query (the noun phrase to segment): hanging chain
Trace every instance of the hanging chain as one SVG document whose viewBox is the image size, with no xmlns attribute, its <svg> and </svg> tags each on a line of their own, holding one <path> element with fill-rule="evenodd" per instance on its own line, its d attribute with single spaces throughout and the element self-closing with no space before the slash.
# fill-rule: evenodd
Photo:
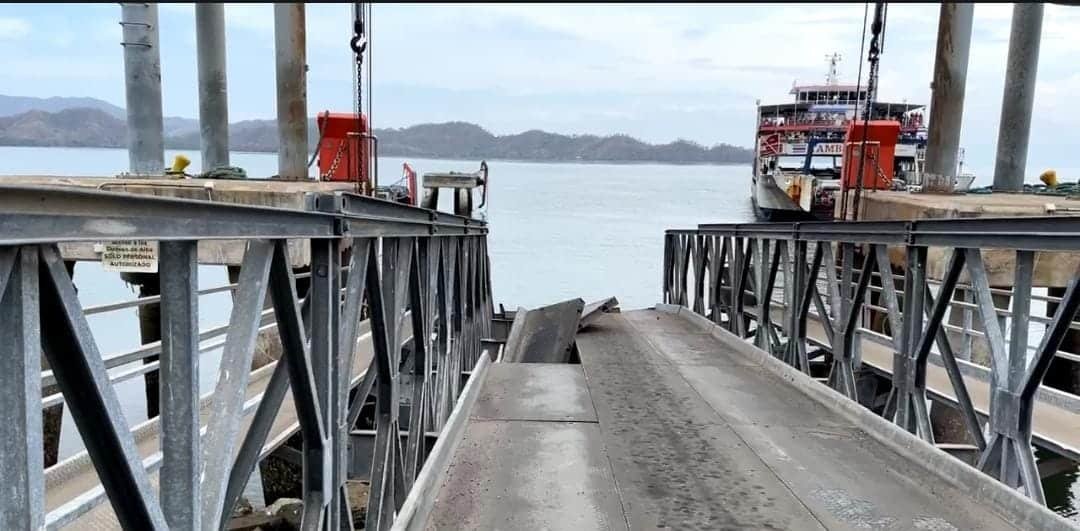
<svg viewBox="0 0 1080 531">
<path fill-rule="evenodd" d="M 883 42 L 883 31 L 885 23 L 885 8 L 887 4 L 883 2 L 875 2 L 874 20 L 871 25 L 871 37 L 868 56 L 869 68 L 867 87 L 867 101 L 863 116 L 862 138 L 859 152 L 860 156 L 856 176 L 856 183 L 852 205 L 852 220 L 858 220 L 860 203 L 863 187 L 866 146 L 868 139 L 869 122 L 872 116 L 872 111 L 876 98 L 879 58 Z"/>
<path fill-rule="evenodd" d="M 321 180 L 325 180 L 331 177 L 336 172 L 347 144 L 347 139 L 338 143 L 338 148 L 330 166 L 327 171 L 321 176 Z"/>
<path fill-rule="evenodd" d="M 365 25 L 366 20 L 365 11 L 365 3 L 353 3 L 353 36 L 349 44 L 354 55 L 356 92 L 356 97 L 354 109 L 357 123 L 356 127 L 357 133 L 362 133 L 363 117 L 363 57 L 368 45 L 368 40 Z M 359 174 L 363 166 L 363 161 L 359 152 L 356 158 L 358 166 L 355 170 Z M 358 148 L 363 137 L 359 137 Z M 335 166 L 338 161 L 335 157 Z M 361 193 L 366 191 L 361 189 Z M 338 155 L 340 156 L 340 149 Z"/>
</svg>

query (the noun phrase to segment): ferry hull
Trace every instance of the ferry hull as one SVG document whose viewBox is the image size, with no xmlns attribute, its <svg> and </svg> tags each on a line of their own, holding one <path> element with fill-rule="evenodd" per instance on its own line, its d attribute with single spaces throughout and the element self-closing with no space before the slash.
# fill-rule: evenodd
<svg viewBox="0 0 1080 531">
<path fill-rule="evenodd" d="M 817 219 L 811 213 L 804 210 L 789 197 L 776 183 L 771 175 L 756 175 L 752 181 L 751 198 L 756 217 L 762 221 L 807 221 Z"/>
</svg>

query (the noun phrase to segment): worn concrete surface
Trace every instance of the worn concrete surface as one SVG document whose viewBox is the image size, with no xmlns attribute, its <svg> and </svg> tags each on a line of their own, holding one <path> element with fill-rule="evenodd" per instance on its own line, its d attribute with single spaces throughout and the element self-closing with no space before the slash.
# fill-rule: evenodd
<svg viewBox="0 0 1080 531">
<path fill-rule="evenodd" d="M 444 482 L 439 490 L 427 525 L 428 529 L 627 529 L 609 464 L 605 456 L 603 436 L 590 400 L 580 365 L 499 363 L 490 368 L 461 442 L 452 459 Z"/>
<path fill-rule="evenodd" d="M 428 529 L 918 529 L 922 530 L 1011 529 L 1016 528 L 951 484 L 932 476 L 868 435 L 861 428 L 679 316 L 646 310 L 600 316 L 590 330 L 577 336 L 582 366 L 496 365 L 473 414 L 435 503 Z M 596 422 L 564 422 L 557 419 L 573 404 L 580 409 L 583 396 L 595 407 Z M 584 372 L 585 386 L 581 385 L 576 369 Z"/>
<path fill-rule="evenodd" d="M 500 363 L 492 365 L 470 417 L 479 420 L 516 420 L 597 422 L 596 413 L 586 387 L 584 374 L 580 365 L 572 364 L 520 364 Z"/>
<path fill-rule="evenodd" d="M 1009 529 L 1009 524 L 936 478 L 919 478 L 911 465 L 863 433 L 859 427 L 734 353 L 699 328 L 678 317 L 650 311 L 603 316 L 594 333 L 579 335 L 578 344 L 590 389 L 608 445 L 609 456 L 633 529 L 662 525 L 673 528 L 890 529 Z M 634 380 L 652 382 L 651 393 L 634 392 Z M 722 472 L 714 480 L 705 471 Z"/>
</svg>

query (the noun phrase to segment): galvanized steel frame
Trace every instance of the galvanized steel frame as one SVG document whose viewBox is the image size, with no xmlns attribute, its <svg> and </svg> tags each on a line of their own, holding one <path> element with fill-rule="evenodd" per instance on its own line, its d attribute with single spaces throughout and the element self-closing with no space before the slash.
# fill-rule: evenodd
<svg viewBox="0 0 1080 531">
<path fill-rule="evenodd" d="M 1045 505 L 1045 500 L 1032 448 L 1032 422 L 1038 389 L 1080 307 L 1080 271 L 1074 272 L 1034 356 L 1026 355 L 1034 258 L 1036 251 L 1080 251 L 1080 218 L 1048 218 L 986 218 L 900 222 L 773 223 L 701 225 L 696 229 L 666 231 L 663 271 L 663 303 L 685 306 L 721 325 L 792 366 L 809 374 L 806 329 L 811 304 L 824 328 L 832 361 L 827 384 L 855 401 L 859 399 L 854 375 L 861 362 L 856 338 L 861 317 L 868 310 L 867 293 L 872 276 L 879 276 L 882 309 L 892 332 L 892 386 L 883 411 L 886 418 L 928 442 L 934 443 L 927 403 L 926 370 L 931 348 L 936 345 L 944 368 L 952 384 L 964 424 L 979 450 L 978 468 Z M 985 428 L 974 407 L 942 321 L 962 275 L 966 270 L 991 353 L 990 409 Z M 1009 342 L 999 323 L 981 249 L 989 248 L 1015 250 L 1014 298 Z M 927 279 L 927 248 L 944 247 L 952 249 L 936 298 Z M 902 294 L 897 293 L 887 247 L 905 247 L 906 263 Z M 773 297 L 779 271 L 784 275 L 782 305 Z M 857 246 L 863 250 L 863 263 L 857 272 L 854 259 Z M 777 307 L 783 308 L 783 325 L 771 322 Z M 828 291 L 826 304 L 819 289 L 822 279 Z M 757 308 L 747 309 L 747 297 Z"/>
<path fill-rule="evenodd" d="M 10 494 L 0 498 L 0 528 L 53 527 L 92 507 L 94 495 L 63 515 L 45 514 L 42 458 L 40 357 L 46 356 L 121 526 L 131 529 L 222 529 L 259 459 L 282 402 L 291 389 L 303 442 L 303 529 L 350 529 L 352 525 L 345 489 L 349 459 L 348 440 L 364 403 L 373 395 L 376 412 L 376 443 L 366 528 L 388 530 L 425 458 L 424 434 L 440 432 L 456 401 L 463 372 L 482 356 L 481 339 L 489 336 L 493 311 L 485 222 L 348 194 L 313 194 L 303 211 L 42 187 L 0 187 L 0 421 L 5 425 L 0 469 Z M 159 240 L 162 295 L 160 498 L 140 455 L 56 244 L 114 238 Z M 200 424 L 197 243 L 209 239 L 234 239 L 246 242 L 208 426 Z M 263 303 L 269 293 L 284 351 L 244 434 L 245 396 L 255 339 L 265 319 Z M 302 304 L 297 292 L 286 240 L 308 239 L 312 258 L 311 289 Z M 363 303 L 367 302 L 375 359 L 354 388 L 352 351 L 358 340 Z M 403 377 L 411 380 L 409 433 L 403 447 L 398 436 Z M 412 337 L 403 337 L 402 324 L 410 318 Z M 348 269 L 339 264 L 345 248 L 350 248 Z M 41 321 L 41 314 L 63 317 Z"/>
</svg>

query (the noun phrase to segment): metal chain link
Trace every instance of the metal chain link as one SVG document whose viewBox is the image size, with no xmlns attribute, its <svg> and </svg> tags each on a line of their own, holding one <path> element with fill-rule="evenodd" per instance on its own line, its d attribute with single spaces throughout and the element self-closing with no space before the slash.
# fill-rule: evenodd
<svg viewBox="0 0 1080 531">
<path fill-rule="evenodd" d="M 339 143 L 339 147 L 330 166 L 327 171 L 321 175 L 321 180 L 326 180 L 335 173 L 338 167 L 343 153 L 345 148 L 347 139 Z"/>
</svg>

